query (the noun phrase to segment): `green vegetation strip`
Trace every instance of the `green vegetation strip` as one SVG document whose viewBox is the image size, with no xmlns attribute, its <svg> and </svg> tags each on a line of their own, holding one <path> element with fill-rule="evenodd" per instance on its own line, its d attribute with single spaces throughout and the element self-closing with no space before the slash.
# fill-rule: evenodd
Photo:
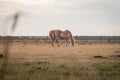
<svg viewBox="0 0 120 80">
<path fill-rule="evenodd" d="M 94 63 L 92 66 L 93 69 L 90 70 L 89 66 L 87 67 L 84 66 L 80 64 L 71 65 L 65 64 L 52 63 L 44 62 L 43 62 L 39 61 L 41 62 L 31 63 L 27 63 L 29 62 L 23 63 L 9 64 L 9 66 L 7 68 L 8 72 L 6 72 L 6 80 L 90 80 L 88 79 L 97 80 L 119 80 L 120 78 L 120 64 L 119 62 L 113 63 L 112 62 L 110 63 L 106 62 L 108 63 L 103 62 L 101 63 Z M 90 74 L 94 74 L 94 76 L 92 75 Z"/>
</svg>

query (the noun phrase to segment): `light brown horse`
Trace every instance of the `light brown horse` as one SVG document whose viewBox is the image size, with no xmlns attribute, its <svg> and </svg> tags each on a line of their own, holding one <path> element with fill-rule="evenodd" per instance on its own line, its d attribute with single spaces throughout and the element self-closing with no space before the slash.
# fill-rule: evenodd
<svg viewBox="0 0 120 80">
<path fill-rule="evenodd" d="M 68 30 L 63 31 L 59 30 L 51 30 L 49 33 L 49 35 L 52 41 L 52 46 L 54 46 L 54 44 L 55 40 L 58 46 L 59 46 L 58 40 L 61 39 L 67 40 L 66 41 L 66 47 L 68 44 L 68 40 L 71 39 L 72 46 L 74 46 L 74 40 L 71 32 Z"/>
</svg>

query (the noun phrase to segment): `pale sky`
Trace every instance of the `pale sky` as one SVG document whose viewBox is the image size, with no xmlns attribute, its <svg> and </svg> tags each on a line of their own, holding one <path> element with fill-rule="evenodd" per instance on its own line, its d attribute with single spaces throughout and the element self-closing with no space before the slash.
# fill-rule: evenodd
<svg viewBox="0 0 120 80">
<path fill-rule="evenodd" d="M 120 0 L 0 0 L 0 35 L 7 34 L 7 35 L 11 35 L 11 33 L 10 28 L 12 23 L 13 17 L 13 15 L 18 11 L 20 12 L 20 16 L 17 27 L 12 35 L 19 36 L 47 36 L 50 30 L 55 29 L 59 29 L 63 30 L 67 29 L 71 31 L 74 34 L 72 35 L 89 36 L 120 36 Z"/>
</svg>

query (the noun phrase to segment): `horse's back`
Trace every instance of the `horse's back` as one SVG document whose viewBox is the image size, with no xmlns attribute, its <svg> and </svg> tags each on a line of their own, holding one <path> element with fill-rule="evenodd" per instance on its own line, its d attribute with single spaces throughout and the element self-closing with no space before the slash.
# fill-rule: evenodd
<svg viewBox="0 0 120 80">
<path fill-rule="evenodd" d="M 71 31 L 70 30 L 66 30 L 63 32 L 70 33 L 71 35 Z"/>
</svg>

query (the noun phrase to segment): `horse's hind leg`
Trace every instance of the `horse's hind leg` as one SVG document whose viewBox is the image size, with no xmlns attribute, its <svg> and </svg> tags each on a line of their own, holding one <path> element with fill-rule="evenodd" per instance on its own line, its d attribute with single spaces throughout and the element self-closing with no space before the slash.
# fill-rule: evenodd
<svg viewBox="0 0 120 80">
<path fill-rule="evenodd" d="M 54 47 L 54 41 L 56 40 L 52 39 L 52 47 Z"/>
<path fill-rule="evenodd" d="M 58 40 L 56 40 L 57 45 L 59 46 Z"/>
</svg>

